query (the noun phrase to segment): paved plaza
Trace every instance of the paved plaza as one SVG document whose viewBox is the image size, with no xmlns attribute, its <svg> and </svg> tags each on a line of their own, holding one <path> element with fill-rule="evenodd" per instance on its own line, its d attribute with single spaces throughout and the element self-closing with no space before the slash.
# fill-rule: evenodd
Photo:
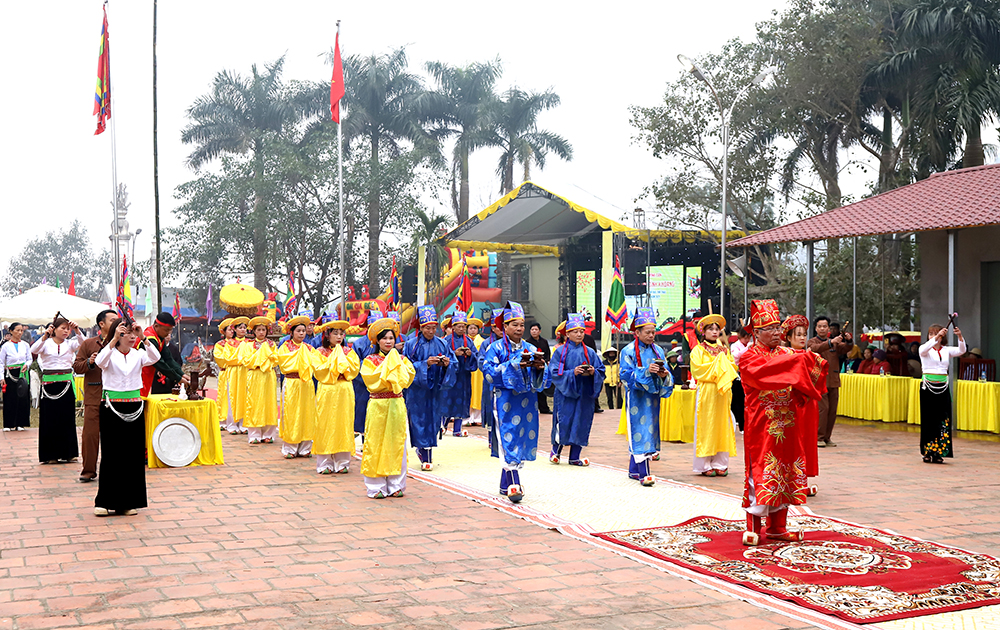
<svg viewBox="0 0 1000 630">
<path fill-rule="evenodd" d="M 761 608 L 637 561 L 411 477 L 403 499 L 367 500 L 356 462 L 348 475 L 316 476 L 313 459 L 282 460 L 277 445 L 248 446 L 244 436 L 224 435 L 226 466 L 147 470 L 149 506 L 136 516 L 97 518 L 92 513 L 96 484 L 77 484 L 78 465 L 38 465 L 36 429 L 0 436 L 0 630 L 73 627 L 109 629 L 370 627 L 375 628 L 674 628 L 770 629 L 814 627 L 809 621 Z M 923 464 L 918 453 L 919 433 L 904 425 L 843 424 L 833 434 L 838 447 L 821 450 L 820 494 L 808 503 L 814 512 L 993 555 L 1000 555 L 1000 443 L 988 437 L 963 435 L 956 442 L 957 458 L 944 465 Z M 657 477 L 698 485 L 736 497 L 742 492 L 742 451 L 728 478 L 703 479 L 690 472 L 692 445 L 665 444 L 661 460 L 652 466 Z M 594 463 L 620 468 L 627 464 L 625 437 L 616 435 L 618 412 L 597 415 L 588 455 Z M 613 513 L 621 504 L 569 474 L 590 472 L 565 468 L 565 483 L 556 502 L 569 502 L 575 495 L 592 508 Z M 474 428 L 472 439 L 445 438 L 438 453 L 470 446 L 483 431 Z M 892 628 L 960 627 L 961 620 L 943 620 L 938 625 L 896 625 Z M 527 507 L 541 484 L 526 475 Z M 494 460 L 482 462 L 498 480 L 499 463 Z M 972 628 L 990 628 L 997 622 L 979 620 Z M 427 476 L 447 473 L 447 463 Z M 543 436 L 550 420 L 542 419 Z"/>
</svg>

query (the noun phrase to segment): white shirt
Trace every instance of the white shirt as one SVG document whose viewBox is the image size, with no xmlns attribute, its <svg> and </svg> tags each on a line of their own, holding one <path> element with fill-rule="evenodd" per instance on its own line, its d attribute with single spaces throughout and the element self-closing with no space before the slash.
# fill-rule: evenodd
<svg viewBox="0 0 1000 630">
<path fill-rule="evenodd" d="M 750 347 L 745 344 L 739 339 L 729 347 L 733 358 L 738 364 L 739 357 Z"/>
<path fill-rule="evenodd" d="M 95 364 L 102 369 L 102 381 L 104 390 L 119 391 L 141 390 L 142 386 L 142 376 L 141 371 L 143 367 L 155 364 L 160 358 L 160 354 L 155 345 L 148 342 L 144 343 L 145 352 L 134 348 L 130 349 L 128 353 L 123 353 L 115 348 L 115 343 L 111 342 L 98 353 Z"/>
<path fill-rule="evenodd" d="M 951 358 L 960 356 L 966 352 L 966 346 L 964 339 L 960 339 L 958 347 L 948 346 L 943 346 L 939 349 L 935 349 L 936 342 L 936 338 L 933 338 L 919 347 L 919 353 L 923 374 L 930 374 L 947 375 Z"/>
<path fill-rule="evenodd" d="M 80 344 L 79 337 L 66 340 L 60 344 L 53 338 L 45 339 L 41 336 L 31 348 L 31 353 L 37 356 L 39 364 L 42 370 L 72 370 L 78 348 Z"/>
<path fill-rule="evenodd" d="M 24 364 L 30 364 L 32 362 L 31 357 L 30 345 L 25 341 L 16 342 L 10 341 L 0 346 L 0 364 L 4 369 L 8 366 Z"/>
</svg>

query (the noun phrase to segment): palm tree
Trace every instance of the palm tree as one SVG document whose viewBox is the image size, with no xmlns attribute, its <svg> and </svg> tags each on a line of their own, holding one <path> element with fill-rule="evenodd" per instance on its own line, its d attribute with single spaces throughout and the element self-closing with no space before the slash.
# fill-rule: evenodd
<svg viewBox="0 0 1000 630">
<path fill-rule="evenodd" d="M 440 281 L 442 272 L 448 261 L 448 255 L 445 248 L 438 239 L 445 233 L 448 223 L 448 217 L 441 215 L 430 215 L 417 208 L 414 212 L 420 223 L 411 236 L 411 246 L 415 254 L 421 245 L 426 248 L 426 262 L 430 264 L 431 294 L 436 293 L 437 285 Z"/>
<path fill-rule="evenodd" d="M 253 237 L 252 261 L 255 287 L 264 292 L 267 288 L 267 262 L 270 238 L 267 232 L 267 195 L 264 180 L 264 164 L 270 148 L 269 140 L 297 122 L 301 115 L 285 96 L 285 89 L 280 79 L 285 57 L 281 57 L 272 64 L 266 65 L 262 74 L 254 64 L 249 79 L 228 71 L 219 72 L 214 79 L 211 92 L 198 98 L 186 113 L 194 121 L 182 130 L 182 142 L 197 145 L 186 161 L 194 170 L 224 154 L 251 154 L 253 199 L 250 220 Z"/>
<path fill-rule="evenodd" d="M 514 189 L 513 174 L 515 161 L 523 166 L 524 180 L 529 179 L 531 162 L 543 169 L 549 151 L 567 161 L 572 160 L 572 147 L 566 139 L 552 132 L 537 129 L 537 119 L 540 112 L 556 107 L 560 102 L 559 97 L 550 90 L 543 93 L 528 93 L 516 88 L 511 88 L 491 107 L 489 124 L 492 130 L 484 140 L 484 145 L 500 147 L 502 152 L 496 173 L 501 177 L 501 193 L 505 194 Z"/>
<path fill-rule="evenodd" d="M 460 182 L 457 199 L 453 199 L 458 223 L 466 221 L 469 216 L 469 155 L 472 150 L 483 146 L 487 130 L 485 124 L 490 104 L 495 98 L 493 90 L 495 83 L 501 72 L 500 63 L 498 59 L 491 62 L 475 63 L 463 68 L 438 62 L 427 62 L 426 69 L 438 84 L 438 93 L 443 97 L 446 110 L 448 132 L 457 136 L 453 157 L 453 173 L 457 170 Z"/>
<path fill-rule="evenodd" d="M 372 182 L 367 204 L 369 241 L 368 256 L 368 282 L 373 294 L 379 285 L 379 258 L 381 229 L 381 193 L 378 174 L 381 159 L 384 153 L 394 156 L 402 155 L 405 141 L 411 143 L 416 150 L 433 159 L 438 155 L 437 144 L 432 134 L 424 127 L 425 123 L 442 119 L 440 99 L 424 90 L 420 77 L 408 72 L 405 49 L 401 48 L 386 55 L 351 56 L 344 60 L 346 92 L 345 100 L 347 113 L 343 120 L 343 131 L 348 147 L 355 140 L 364 145 L 369 154 Z"/>
</svg>

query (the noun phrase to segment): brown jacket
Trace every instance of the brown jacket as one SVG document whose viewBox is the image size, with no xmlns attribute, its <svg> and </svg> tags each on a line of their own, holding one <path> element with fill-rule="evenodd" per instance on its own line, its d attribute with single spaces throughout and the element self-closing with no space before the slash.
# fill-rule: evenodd
<svg viewBox="0 0 1000 630">
<path fill-rule="evenodd" d="M 84 406 L 99 405 L 103 394 L 102 379 L 102 370 L 95 365 L 91 366 L 88 361 L 91 355 L 101 350 L 101 336 L 97 335 L 84 340 L 79 347 L 73 367 L 75 374 L 84 374 Z"/>
<path fill-rule="evenodd" d="M 840 372 L 840 361 L 839 357 L 847 354 L 853 346 L 853 342 L 843 342 L 833 343 L 831 339 L 822 340 L 818 337 L 814 337 L 807 342 L 808 349 L 822 356 L 830 365 L 827 377 L 827 389 L 841 387 Z"/>
</svg>

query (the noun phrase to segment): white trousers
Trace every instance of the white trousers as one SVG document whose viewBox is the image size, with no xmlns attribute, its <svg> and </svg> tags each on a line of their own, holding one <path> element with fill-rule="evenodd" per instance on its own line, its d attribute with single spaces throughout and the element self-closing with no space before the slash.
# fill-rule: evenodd
<svg viewBox="0 0 1000 630">
<path fill-rule="evenodd" d="M 407 464 L 407 456 L 406 449 L 404 449 L 402 464 L 401 469 L 401 474 L 392 476 L 375 478 L 364 476 L 364 480 L 368 497 L 374 497 L 381 491 L 386 497 L 398 491 L 405 491 L 406 486 Z"/>
<path fill-rule="evenodd" d="M 311 452 L 312 444 L 312 440 L 305 440 L 296 444 L 292 444 L 284 442 L 282 444 L 281 451 L 284 456 L 289 454 L 302 457 L 309 456 Z"/>
<path fill-rule="evenodd" d="M 248 429 L 243 428 L 242 420 L 236 421 L 235 422 L 233 418 L 230 412 L 229 421 L 225 429 L 230 432 L 247 433 Z"/>
<path fill-rule="evenodd" d="M 254 439 L 259 441 L 262 439 L 263 429 L 262 427 L 249 427 L 248 430 L 248 442 L 253 442 Z"/>
<path fill-rule="evenodd" d="M 693 470 L 697 473 L 707 472 L 711 470 L 724 470 L 728 469 L 729 463 L 729 456 L 728 452 L 718 452 L 714 456 L 706 457 L 694 457 L 694 463 Z"/>
<path fill-rule="evenodd" d="M 469 424 L 472 425 L 482 425 L 482 409 L 471 409 L 470 411 Z"/>
<path fill-rule="evenodd" d="M 317 473 L 321 473 L 325 470 L 329 470 L 334 472 L 338 472 L 342 470 L 348 469 L 351 459 L 351 453 L 345 452 L 340 453 L 328 454 L 317 454 Z"/>
</svg>

